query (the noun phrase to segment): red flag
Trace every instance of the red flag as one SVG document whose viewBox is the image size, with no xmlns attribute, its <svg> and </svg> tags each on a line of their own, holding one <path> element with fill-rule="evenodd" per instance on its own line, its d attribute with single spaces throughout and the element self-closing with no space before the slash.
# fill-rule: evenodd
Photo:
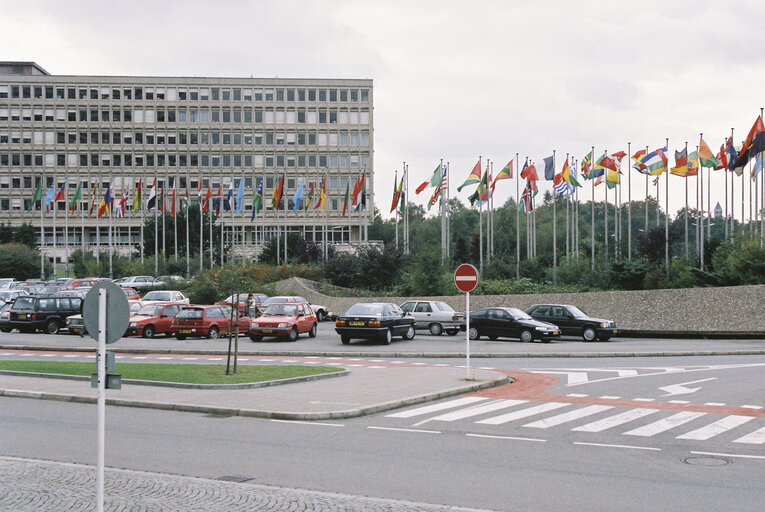
<svg viewBox="0 0 765 512">
<path fill-rule="evenodd" d="M 534 164 L 524 167 L 521 172 L 521 178 L 530 181 L 534 182 L 538 180 L 537 170 Z"/>
<path fill-rule="evenodd" d="M 173 186 L 172 192 L 172 196 L 171 217 L 175 218 L 176 214 L 176 190 L 175 186 Z"/>
<path fill-rule="evenodd" d="M 430 181 L 426 181 L 424 182 L 416 188 L 415 193 L 418 194 L 422 192 L 430 183 Z"/>
<path fill-rule="evenodd" d="M 211 197 L 211 187 L 209 184 L 208 187 L 207 191 L 203 200 L 204 202 L 202 212 L 204 213 L 208 212 L 209 206 L 209 201 Z"/>
<path fill-rule="evenodd" d="M 66 188 L 66 183 L 64 183 L 59 189 L 56 194 L 54 198 L 54 201 L 65 201 L 66 199 L 66 193 L 65 186 Z"/>
</svg>

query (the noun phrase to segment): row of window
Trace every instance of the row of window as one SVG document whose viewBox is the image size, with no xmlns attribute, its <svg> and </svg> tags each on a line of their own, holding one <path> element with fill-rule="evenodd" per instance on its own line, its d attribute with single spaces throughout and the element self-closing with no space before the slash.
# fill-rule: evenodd
<svg viewBox="0 0 765 512">
<path fill-rule="evenodd" d="M 334 146 L 370 146 L 370 131 L 348 131 L 326 132 L 311 131 L 293 132 L 279 132 L 269 131 L 261 132 L 177 131 L 172 132 L 136 131 L 59 131 L 0 131 L 0 144 L 32 144 L 39 145 L 70 144 L 95 145 L 100 144 L 123 145 L 231 145 L 299 145 Z"/>
<path fill-rule="evenodd" d="M 0 153 L 0 167 L 128 167 L 215 167 L 294 168 L 320 167 L 337 168 L 358 168 L 370 166 L 370 158 L 368 153 L 339 154 L 266 154 L 234 153 L 170 153 L 46 153 L 42 154 Z"/>
<path fill-rule="evenodd" d="M 170 108 L 164 109 L 74 108 L 34 108 L 30 107 L 12 108 L 3 105 L 0 109 L 0 121 L 35 121 L 88 122 L 110 123 L 115 122 L 148 123 L 237 123 L 260 124 L 340 124 L 349 125 L 369 124 L 370 120 L 369 111 L 328 109 L 307 110 L 303 109 L 292 110 L 248 109 L 235 108 L 181 109 Z"/>
<path fill-rule="evenodd" d="M 38 85 L 0 85 L 0 98 L 23 99 L 92 100 L 145 100 L 168 101 L 225 101 L 328 102 L 346 102 L 369 103 L 369 88 L 279 88 L 163 87 L 66 86 Z"/>
</svg>

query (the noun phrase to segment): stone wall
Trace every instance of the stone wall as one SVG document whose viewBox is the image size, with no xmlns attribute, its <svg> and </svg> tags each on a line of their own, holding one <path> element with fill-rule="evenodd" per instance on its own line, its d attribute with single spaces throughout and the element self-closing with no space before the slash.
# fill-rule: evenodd
<svg viewBox="0 0 765 512">
<path fill-rule="evenodd" d="M 539 303 L 562 303 L 575 305 L 590 315 L 615 320 L 619 329 L 627 333 L 684 335 L 691 336 L 718 335 L 728 334 L 765 337 L 765 285 L 658 290 L 542 294 L 504 295 L 471 295 L 471 310 L 492 306 L 508 306 L 524 309 L 531 305 Z M 326 296 L 316 291 L 312 282 L 292 277 L 274 284 L 282 293 L 305 296 L 310 302 L 326 305 L 333 314 L 343 314 L 353 303 L 382 301 L 400 304 L 414 298 L 390 297 L 374 297 L 362 298 Z M 465 306 L 464 295 L 427 298 L 446 302 L 459 311 L 463 311 Z"/>
</svg>

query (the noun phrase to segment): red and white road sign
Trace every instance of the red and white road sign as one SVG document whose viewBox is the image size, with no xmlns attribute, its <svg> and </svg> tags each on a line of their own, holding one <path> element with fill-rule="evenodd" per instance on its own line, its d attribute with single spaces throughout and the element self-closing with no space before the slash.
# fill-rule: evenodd
<svg viewBox="0 0 765 512">
<path fill-rule="evenodd" d="M 457 288 L 463 292 L 468 293 L 474 290 L 477 286 L 479 280 L 478 275 L 478 271 L 472 264 L 461 264 L 456 270 L 454 276 L 454 281 Z"/>
</svg>

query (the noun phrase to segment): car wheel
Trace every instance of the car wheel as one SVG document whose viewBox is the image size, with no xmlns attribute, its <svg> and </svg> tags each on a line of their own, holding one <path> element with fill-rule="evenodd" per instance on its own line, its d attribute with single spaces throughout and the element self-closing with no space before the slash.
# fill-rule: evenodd
<svg viewBox="0 0 765 512">
<path fill-rule="evenodd" d="M 288 337 L 289 341 L 295 341 L 298 339 L 299 335 L 298 331 L 296 326 L 292 326 L 294 327 L 290 330 Z"/>
<path fill-rule="evenodd" d="M 469 330 L 468 334 L 470 339 L 473 340 L 477 340 L 481 337 L 480 336 L 478 329 L 472 326 Z"/>
<path fill-rule="evenodd" d="M 530 330 L 526 329 L 525 329 L 521 331 L 520 336 L 520 340 L 525 343 L 531 342 L 534 338 L 533 334 Z"/>
<path fill-rule="evenodd" d="M 341 340 L 342 344 L 347 345 L 350 343 L 350 337 L 346 336 L 341 336 Z"/>
<path fill-rule="evenodd" d="M 219 336 L 219 330 L 216 326 L 212 326 L 209 330 L 208 337 L 210 339 L 217 339 Z"/>
<path fill-rule="evenodd" d="M 154 326 L 152 325 L 148 325 L 144 328 L 142 336 L 145 338 L 153 338 L 155 334 L 156 330 Z"/>
<path fill-rule="evenodd" d="M 326 316 L 326 315 L 323 310 L 317 310 L 316 313 L 316 315 L 318 322 L 322 322 Z"/>
<path fill-rule="evenodd" d="M 430 334 L 436 336 L 440 336 L 443 332 L 443 328 L 441 324 L 437 323 L 433 323 L 429 325 L 429 330 Z"/>
<path fill-rule="evenodd" d="M 47 322 L 45 332 L 49 334 L 58 334 L 60 328 L 57 320 L 51 320 Z"/>
<path fill-rule="evenodd" d="M 586 327 L 583 331 L 582 336 L 585 342 L 590 342 L 595 340 L 597 335 L 595 329 L 591 327 Z"/>
<path fill-rule="evenodd" d="M 186 339 L 187 335 L 177 334 L 175 335 L 176 339 L 181 341 Z"/>
<path fill-rule="evenodd" d="M 393 335 L 392 334 L 392 330 L 389 328 L 386 332 L 384 336 L 382 338 L 382 342 L 387 345 L 391 343 Z"/>
<path fill-rule="evenodd" d="M 318 328 L 316 323 L 315 322 L 312 326 L 310 331 L 309 332 L 309 337 L 314 338 L 317 336 L 317 330 Z"/>
<path fill-rule="evenodd" d="M 256 335 L 251 335 L 249 336 L 252 342 L 258 342 L 262 341 L 263 337 L 264 336 Z"/>
<path fill-rule="evenodd" d="M 415 331 L 414 326 L 410 325 L 409 327 L 403 336 L 403 339 L 408 340 L 412 340 L 415 336 Z"/>
<path fill-rule="evenodd" d="M 457 335 L 459 331 L 455 329 L 451 330 L 448 330 L 447 333 L 450 336 L 455 336 Z"/>
</svg>

